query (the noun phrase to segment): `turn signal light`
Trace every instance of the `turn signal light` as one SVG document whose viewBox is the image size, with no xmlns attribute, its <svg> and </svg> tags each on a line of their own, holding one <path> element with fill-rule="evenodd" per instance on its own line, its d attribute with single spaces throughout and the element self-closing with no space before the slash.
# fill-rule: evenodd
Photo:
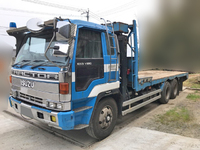
<svg viewBox="0 0 200 150">
<path fill-rule="evenodd" d="M 55 116 L 51 116 L 51 120 L 52 122 L 56 122 L 56 117 Z"/>
<path fill-rule="evenodd" d="M 11 107 L 14 105 L 12 99 L 11 101 Z"/>
<path fill-rule="evenodd" d="M 69 92 L 69 83 L 61 83 L 60 82 L 59 87 L 60 94 L 68 94 Z"/>
<path fill-rule="evenodd" d="M 9 79 L 10 83 L 12 83 L 12 76 L 10 74 Z"/>
</svg>

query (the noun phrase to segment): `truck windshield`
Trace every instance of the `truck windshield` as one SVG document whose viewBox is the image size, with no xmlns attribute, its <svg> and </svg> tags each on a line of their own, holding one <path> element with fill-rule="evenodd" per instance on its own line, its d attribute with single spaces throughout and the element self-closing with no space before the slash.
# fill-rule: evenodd
<svg viewBox="0 0 200 150">
<path fill-rule="evenodd" d="M 53 33 L 51 32 L 44 32 L 46 33 L 42 33 L 34 34 L 30 33 L 26 35 L 23 43 L 20 49 L 16 59 L 15 64 L 20 62 L 24 60 L 30 60 L 29 66 L 30 65 L 35 65 L 35 62 L 39 61 L 37 60 L 43 61 L 47 61 L 47 60 L 44 54 L 45 54 L 45 51 L 53 35 Z M 52 55 L 53 53 L 53 49 L 49 49 L 47 53 L 48 58 L 52 61 L 60 65 L 58 66 L 65 65 L 67 61 L 67 58 L 65 57 L 56 57 Z M 67 42 L 65 41 L 63 42 L 53 41 L 50 47 L 52 47 L 57 43 L 67 44 Z M 53 64 L 49 62 L 50 63 L 46 63 L 45 66 L 48 65 L 53 65 Z"/>
</svg>

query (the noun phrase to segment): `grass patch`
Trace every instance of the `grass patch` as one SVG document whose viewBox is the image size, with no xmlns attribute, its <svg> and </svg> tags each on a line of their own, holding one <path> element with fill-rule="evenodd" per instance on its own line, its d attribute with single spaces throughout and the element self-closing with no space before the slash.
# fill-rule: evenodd
<svg viewBox="0 0 200 150">
<path fill-rule="evenodd" d="M 167 125 L 171 123 L 176 124 L 182 124 L 190 121 L 193 120 L 193 114 L 185 107 L 176 107 L 166 112 L 165 114 L 161 115 L 158 116 L 157 121 L 163 124 Z"/>
<path fill-rule="evenodd" d="M 184 86 L 192 88 L 200 88 L 200 80 L 199 82 L 200 78 L 200 77 L 195 77 L 191 78 L 187 80 L 184 82 L 183 83 Z"/>
<path fill-rule="evenodd" d="M 196 92 L 194 93 L 192 93 L 188 94 L 186 98 L 191 100 L 198 101 L 196 100 L 200 99 L 200 95 L 194 94 L 196 93 L 198 92 Z"/>
</svg>

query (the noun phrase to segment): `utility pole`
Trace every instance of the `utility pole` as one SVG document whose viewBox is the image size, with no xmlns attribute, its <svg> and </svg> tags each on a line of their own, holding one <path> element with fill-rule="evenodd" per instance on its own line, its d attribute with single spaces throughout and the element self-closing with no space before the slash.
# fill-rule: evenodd
<svg viewBox="0 0 200 150">
<path fill-rule="evenodd" d="M 87 12 L 86 10 L 87 16 L 86 15 L 87 18 L 88 23 L 89 21 L 89 7 Z"/>
<path fill-rule="evenodd" d="M 89 21 L 89 7 L 88 10 L 83 12 L 82 14 L 81 12 L 81 15 L 86 14 L 87 21 Z"/>
</svg>

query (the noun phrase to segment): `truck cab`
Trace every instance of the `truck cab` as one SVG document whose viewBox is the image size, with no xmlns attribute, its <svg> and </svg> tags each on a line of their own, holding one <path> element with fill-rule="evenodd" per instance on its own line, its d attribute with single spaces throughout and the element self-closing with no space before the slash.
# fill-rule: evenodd
<svg viewBox="0 0 200 150">
<path fill-rule="evenodd" d="M 136 22 L 134 21 L 132 25 L 121 23 L 116 23 L 106 22 L 102 25 L 84 21 L 58 18 L 53 18 L 55 19 L 44 22 L 38 19 L 33 19 L 28 22 L 26 27 L 19 28 L 8 30 L 8 34 L 17 38 L 17 56 L 11 72 L 12 94 L 9 99 L 11 107 L 18 113 L 48 124 L 50 126 L 64 130 L 70 130 L 86 128 L 88 134 L 97 139 L 102 139 L 108 136 L 114 128 L 117 118 L 137 109 L 156 100 L 161 99 L 161 103 L 167 103 L 173 89 L 175 96 L 178 95 L 178 91 L 181 90 L 181 83 L 187 79 L 187 73 L 178 73 L 160 78 L 156 78 L 152 76 L 145 76 L 146 72 L 138 73 L 138 56 L 137 39 Z M 126 55 L 127 43 L 135 55 L 127 59 Z M 173 80 L 173 85 L 169 85 Z"/>
</svg>

